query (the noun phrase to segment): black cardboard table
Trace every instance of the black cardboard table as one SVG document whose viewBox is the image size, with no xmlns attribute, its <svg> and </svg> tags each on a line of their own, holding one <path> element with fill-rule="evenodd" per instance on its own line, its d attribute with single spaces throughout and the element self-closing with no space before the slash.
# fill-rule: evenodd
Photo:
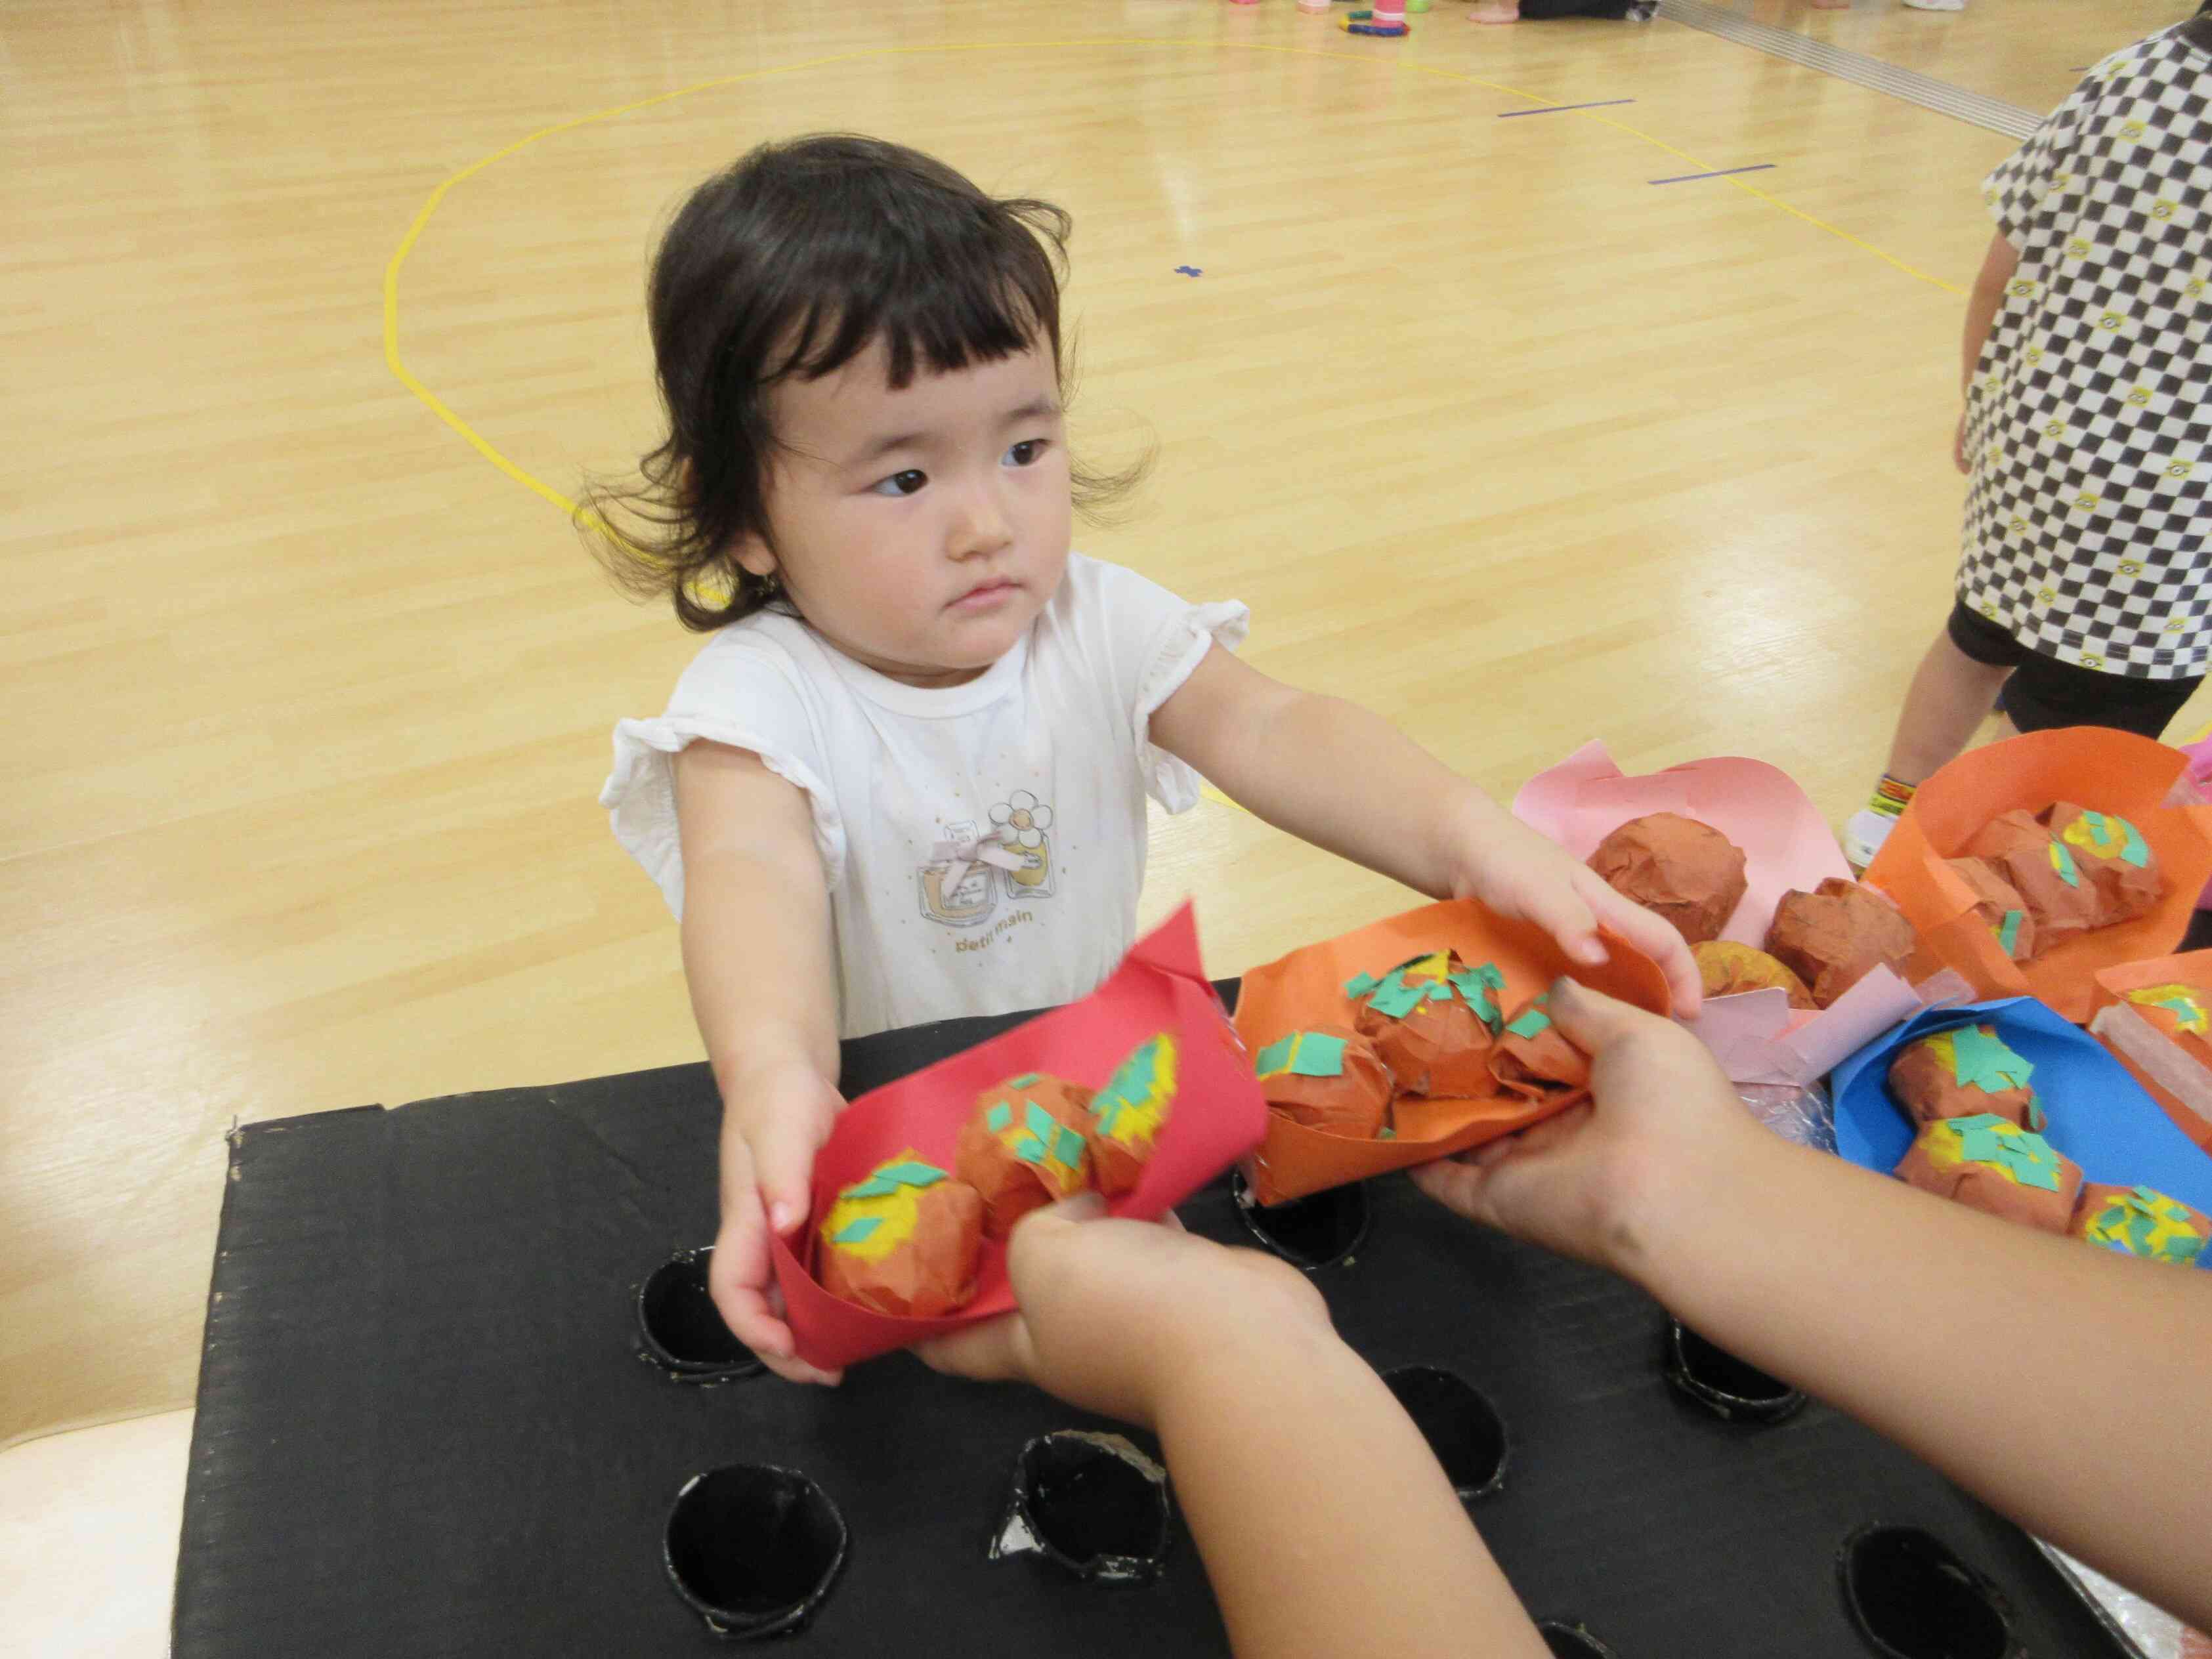
<svg viewBox="0 0 2212 1659">
<path fill-rule="evenodd" d="M 797 1388 L 765 1375 L 712 1389 L 676 1382 L 639 1357 L 631 1306 L 635 1285 L 671 1252 L 712 1237 L 717 1103 L 703 1065 L 574 1084 L 317 1115 L 248 1127 L 234 1136 L 210 1304 L 177 1585 L 173 1651 L 178 1657 L 702 1655 L 722 1648 L 665 1581 L 659 1546 L 670 1503 L 690 1475 L 728 1462 L 768 1462 L 804 1469 L 842 1506 L 854 1530 L 851 1560 L 819 1617 L 784 1649 L 817 1654 L 1130 1656 L 1226 1653 L 1221 1622 L 1179 1518 L 1166 1571 L 1144 1589 L 1080 1585 L 1035 1557 L 988 1562 L 1013 1457 L 1030 1437 L 1056 1427 L 1108 1427 L 1021 1387 L 984 1389 L 940 1379 L 903 1354 L 855 1369 L 837 1391 Z M 1869 1522 L 1923 1526 L 2002 1589 L 2026 1651 L 2039 1657 L 2126 1653 L 2022 1534 L 1901 1451 L 1819 1404 L 1768 1428 L 1722 1421 L 1682 1400 L 1662 1378 L 1662 1312 L 1621 1281 L 1457 1223 L 1395 1177 L 1371 1183 L 1372 1231 L 1352 1260 L 1317 1274 L 1344 1337 L 1380 1369 L 1420 1362 L 1455 1370 L 1494 1401 L 1511 1441 L 1501 1487 L 1469 1507 L 1516 1587 L 1538 1616 L 1583 1622 L 1625 1659 L 1860 1659 L 1871 1651 L 1845 1617 L 1833 1564 L 1843 1539 Z M 962 1020 L 846 1044 L 844 1085 L 859 1093 L 1015 1023 Z M 1194 1231 L 1247 1243 L 1227 1187 L 1217 1184 L 1182 1210 Z"/>
</svg>

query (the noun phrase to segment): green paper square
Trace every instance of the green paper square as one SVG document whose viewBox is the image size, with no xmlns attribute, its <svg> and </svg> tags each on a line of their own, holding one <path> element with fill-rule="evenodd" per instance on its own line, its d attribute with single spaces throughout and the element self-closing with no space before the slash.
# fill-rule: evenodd
<svg viewBox="0 0 2212 1659">
<path fill-rule="evenodd" d="M 1048 1141 L 1060 1126 L 1057 1121 L 1036 1102 L 1025 1102 L 1024 1120 L 1025 1127 L 1030 1134 L 1043 1141 Z"/>
<path fill-rule="evenodd" d="M 1345 1040 L 1322 1033 L 1307 1032 L 1297 1034 L 1296 1051 L 1291 1060 L 1289 1070 L 1296 1075 L 1317 1078 L 1342 1076 Z"/>
<path fill-rule="evenodd" d="M 986 1114 L 987 1127 L 994 1133 L 1002 1132 L 1012 1124 L 1012 1109 L 1009 1103 L 1002 1101 L 993 1105 Z"/>
<path fill-rule="evenodd" d="M 2132 823 L 2124 818 L 2113 820 L 2119 823 L 2124 833 L 2124 846 L 2120 856 L 2124 861 L 2137 868 L 2147 867 L 2149 861 L 2149 849 L 2144 837 Z"/>
<path fill-rule="evenodd" d="M 2025 913 L 2017 910 L 2007 911 L 2001 925 L 1996 931 L 1998 941 L 2002 948 L 2009 955 L 2016 954 L 2018 939 Z"/>
<path fill-rule="evenodd" d="M 1407 983 L 1401 973 L 1395 971 L 1370 997 L 1370 1006 L 1387 1017 L 1402 1019 L 1425 999 L 1425 988 Z"/>
<path fill-rule="evenodd" d="M 1347 996 L 1356 1000 L 1364 997 L 1379 986 L 1382 981 L 1371 975 L 1363 972 L 1344 984 L 1343 990 Z"/>
<path fill-rule="evenodd" d="M 1085 1138 L 1075 1130 L 1062 1126 L 1053 1143 L 1054 1154 L 1060 1163 L 1073 1169 L 1083 1161 L 1085 1152 Z"/>
<path fill-rule="evenodd" d="M 1960 1085 L 1993 1093 L 2029 1085 L 2034 1067 L 1993 1034 L 1984 1034 L 1978 1026 L 1967 1025 L 1952 1030 L 1954 1079 Z"/>
<path fill-rule="evenodd" d="M 1552 1025 L 1552 1018 L 1544 1010 L 1532 1006 L 1504 1027 L 1508 1034 L 1524 1039 L 1533 1039 Z"/>
<path fill-rule="evenodd" d="M 1047 1153 L 1045 1142 L 1034 1134 L 1024 1132 L 1013 1144 L 1014 1153 L 1019 1160 L 1034 1164 L 1042 1164 L 1046 1159 Z"/>
<path fill-rule="evenodd" d="M 830 1236 L 834 1244 L 854 1244 L 864 1243 L 883 1225 L 884 1218 L 876 1215 L 854 1218 Z"/>
<path fill-rule="evenodd" d="M 1005 1086 L 1010 1090 L 1018 1091 L 1032 1088 L 1041 1080 L 1042 1073 L 1030 1073 L 1011 1079 Z"/>
</svg>

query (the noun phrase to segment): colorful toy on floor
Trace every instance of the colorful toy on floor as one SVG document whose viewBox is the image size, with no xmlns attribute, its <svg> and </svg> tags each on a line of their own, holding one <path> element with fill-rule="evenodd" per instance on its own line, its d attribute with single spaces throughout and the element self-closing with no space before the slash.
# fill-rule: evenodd
<svg viewBox="0 0 2212 1659">
<path fill-rule="evenodd" d="M 1395 6 L 1379 5 L 1373 9 L 1353 10 L 1340 21 L 1339 27 L 1349 33 L 1382 37 L 1399 37 L 1409 34 L 1410 29 L 1405 20 L 1404 0 L 1399 0 Z"/>
</svg>

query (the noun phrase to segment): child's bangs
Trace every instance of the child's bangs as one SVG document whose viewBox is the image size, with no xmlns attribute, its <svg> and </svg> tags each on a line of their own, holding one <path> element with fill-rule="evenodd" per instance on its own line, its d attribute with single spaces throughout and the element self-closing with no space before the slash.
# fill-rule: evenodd
<svg viewBox="0 0 2212 1659">
<path fill-rule="evenodd" d="M 887 354 L 890 386 L 896 390 L 910 386 L 919 370 L 938 374 L 1002 360 L 1044 343 L 1059 369 L 1058 283 L 1050 258 L 1025 229 L 1017 229 L 1018 240 L 979 248 L 934 249 L 937 258 L 919 258 L 822 283 L 783 335 L 789 346 L 765 378 L 771 382 L 792 376 L 814 380 L 840 370 L 881 338 Z"/>
</svg>

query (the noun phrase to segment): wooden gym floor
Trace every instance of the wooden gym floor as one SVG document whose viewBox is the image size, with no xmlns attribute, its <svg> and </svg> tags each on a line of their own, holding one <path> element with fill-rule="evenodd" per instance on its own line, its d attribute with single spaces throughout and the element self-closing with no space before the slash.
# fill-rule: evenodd
<svg viewBox="0 0 2212 1659">
<path fill-rule="evenodd" d="M 0 18 L 5 471 L 0 477 L 0 1441 L 189 1402 L 231 1122 L 608 1073 L 696 1058 L 672 923 L 593 804 L 617 715 L 656 711 L 696 641 L 608 591 L 545 496 L 629 463 L 655 435 L 639 295 L 653 230 L 687 185 L 763 136 L 853 126 L 930 148 L 999 190 L 1048 194 L 1073 210 L 1083 439 L 1106 457 L 1156 441 L 1160 466 L 1135 520 L 1079 542 L 1198 597 L 1250 601 L 1256 664 L 1377 707 L 1499 795 L 1592 736 L 1634 771 L 1723 751 L 1781 763 L 1838 818 L 1872 778 L 1909 670 L 1945 607 L 1962 483 L 1949 468 L 1961 295 L 1988 237 L 1978 185 L 2009 140 L 1668 22 L 1473 27 L 1444 0 L 1401 42 L 1357 40 L 1280 0 L 872 0 L 813 4 L 18 0 Z M 1978 0 L 1960 17 L 1753 0 L 1758 15 L 2016 103 L 2045 107 L 2101 52 L 2183 15 L 2182 0 Z M 1407 895 L 1212 803 L 1158 829 L 1146 919 L 1196 893 L 1213 969 L 1228 973 L 1407 903 Z M 1513 110 L 1619 99 L 1634 103 L 1501 122 Z M 1650 179 L 1767 163 L 1771 170 L 1660 186 Z"/>
</svg>

